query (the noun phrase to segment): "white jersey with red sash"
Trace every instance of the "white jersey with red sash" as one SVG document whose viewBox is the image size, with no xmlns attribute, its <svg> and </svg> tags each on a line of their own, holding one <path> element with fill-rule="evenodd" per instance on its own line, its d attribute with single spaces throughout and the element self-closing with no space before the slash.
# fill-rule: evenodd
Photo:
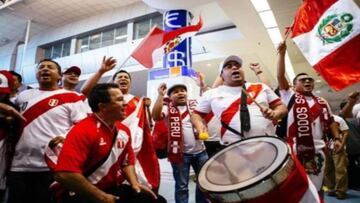
<svg viewBox="0 0 360 203">
<path fill-rule="evenodd" d="M 16 146 L 16 152 L 11 167 L 11 171 L 45 171 L 49 170 L 43 158 L 45 148 L 51 139 L 57 136 L 66 134 L 73 124 L 81 120 L 87 116 L 88 107 L 84 103 L 85 98 L 84 96 L 74 92 L 61 89 L 50 91 L 44 91 L 37 89 L 31 89 L 23 92 L 16 98 L 16 103 L 20 106 L 22 115 L 28 120 L 24 123 L 22 134 Z"/>
<path fill-rule="evenodd" d="M 296 94 L 294 104 L 288 114 L 288 129 L 287 133 L 288 137 L 288 141 L 294 153 L 301 157 L 298 158 L 305 160 L 300 160 L 306 169 L 313 168 L 313 172 L 309 173 L 309 176 L 317 189 L 320 190 L 322 185 L 325 166 L 325 156 L 323 151 L 325 147 L 325 136 L 324 132 L 329 130 L 329 126 L 333 119 L 330 109 L 326 101 L 321 98 L 313 96 L 303 96 L 299 94 Z M 286 104 L 288 104 L 291 98 L 296 93 L 291 90 L 281 90 L 280 92 L 282 101 Z"/>
<path fill-rule="evenodd" d="M 127 103 L 127 106 L 125 111 L 127 117 L 121 122 L 125 125 L 130 129 L 131 133 L 132 141 L 132 145 L 136 158 L 135 167 L 135 171 L 138 177 L 138 181 L 142 184 L 146 185 L 151 188 L 155 189 L 159 187 L 160 181 L 160 169 L 154 146 L 153 145 L 150 128 L 149 129 L 148 116 L 146 113 L 146 108 L 144 104 L 144 98 L 139 98 L 130 94 L 126 94 L 124 98 Z"/>
<path fill-rule="evenodd" d="M 222 122 L 238 132 L 241 133 L 240 124 L 240 112 L 239 110 L 242 91 L 241 90 L 241 86 L 235 87 L 225 86 L 223 85 L 208 91 L 198 100 L 198 104 L 194 111 L 204 116 L 212 111 L 217 118 Z M 249 111 L 251 128 L 248 132 L 244 132 L 243 137 L 246 137 L 264 135 L 275 135 L 275 127 L 272 122 L 264 117 L 258 107 L 247 97 L 247 104 Z M 252 83 L 246 82 L 245 85 L 248 92 L 258 103 L 264 106 L 269 106 L 281 100 L 279 98 L 267 85 L 260 83 Z M 226 145 L 234 142 L 240 140 L 243 136 L 238 135 L 223 127 L 222 126 L 220 134 L 222 143 Z"/>
</svg>

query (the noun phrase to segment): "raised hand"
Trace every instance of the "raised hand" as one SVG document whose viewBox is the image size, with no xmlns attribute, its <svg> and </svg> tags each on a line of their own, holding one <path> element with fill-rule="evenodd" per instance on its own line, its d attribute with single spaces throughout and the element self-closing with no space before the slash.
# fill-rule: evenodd
<svg viewBox="0 0 360 203">
<path fill-rule="evenodd" d="M 107 72 L 113 69 L 117 64 L 117 60 L 112 57 L 106 58 L 106 56 L 104 56 L 102 62 L 101 66 L 99 70 L 100 73 L 103 74 L 106 72 Z"/>
<path fill-rule="evenodd" d="M 165 83 L 161 83 L 159 87 L 158 86 L 158 91 L 159 95 L 163 96 L 167 95 L 166 94 L 167 87 Z"/>
<path fill-rule="evenodd" d="M 287 41 L 283 41 L 278 45 L 277 49 L 277 53 L 281 55 L 285 55 L 287 47 L 286 42 Z"/>
</svg>

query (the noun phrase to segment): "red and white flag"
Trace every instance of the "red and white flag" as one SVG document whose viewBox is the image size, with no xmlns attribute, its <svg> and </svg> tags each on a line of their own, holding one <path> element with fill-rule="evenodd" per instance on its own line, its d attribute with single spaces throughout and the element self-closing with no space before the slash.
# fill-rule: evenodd
<svg viewBox="0 0 360 203">
<path fill-rule="evenodd" d="M 292 38 L 304 55 L 307 60 L 314 68 L 327 82 L 334 90 L 339 90 L 356 83 L 360 81 L 360 8 L 351 0 L 315 0 L 317 1 L 304 0 L 304 2 L 297 12 L 292 30 Z"/>
<path fill-rule="evenodd" d="M 165 53 L 169 52 L 179 44 L 180 44 L 182 40 L 188 37 L 193 36 L 202 28 L 203 22 L 200 16 L 198 24 L 183 27 L 172 31 L 167 32 L 155 26 L 147 35 L 138 46 L 134 51 L 131 56 L 135 59 L 141 64 L 147 68 L 152 68 L 157 61 L 161 59 L 164 54 Z"/>
<path fill-rule="evenodd" d="M 148 115 L 146 113 L 146 108 L 144 104 L 144 98 L 141 98 L 137 104 L 136 109 L 121 122 L 128 127 L 131 132 L 132 144 L 136 158 L 135 165 L 135 170 L 138 180 L 141 184 L 145 185 L 153 189 L 158 189 L 160 182 L 160 169 L 157 157 L 153 143 L 151 132 L 149 125 Z"/>
</svg>

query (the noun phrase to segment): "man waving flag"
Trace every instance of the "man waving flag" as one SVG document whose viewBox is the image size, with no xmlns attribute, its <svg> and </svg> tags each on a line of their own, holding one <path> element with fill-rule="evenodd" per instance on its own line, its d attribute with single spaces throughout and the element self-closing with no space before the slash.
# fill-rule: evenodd
<svg viewBox="0 0 360 203">
<path fill-rule="evenodd" d="M 292 38 L 304 55 L 307 60 L 314 68 L 327 82 L 334 90 L 339 90 L 356 83 L 360 81 L 360 8 L 351 0 L 304 0 L 304 2 L 297 12 L 292 30 Z"/>
</svg>

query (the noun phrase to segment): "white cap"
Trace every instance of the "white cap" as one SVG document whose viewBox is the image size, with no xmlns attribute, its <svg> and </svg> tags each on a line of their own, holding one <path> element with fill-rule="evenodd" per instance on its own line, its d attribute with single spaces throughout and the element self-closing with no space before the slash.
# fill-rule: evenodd
<svg viewBox="0 0 360 203">
<path fill-rule="evenodd" d="M 222 70 L 224 67 L 224 65 L 230 61 L 235 61 L 242 65 L 243 62 L 241 58 L 235 55 L 231 55 L 227 57 L 220 63 L 219 68 L 219 74 L 221 74 Z"/>
</svg>

